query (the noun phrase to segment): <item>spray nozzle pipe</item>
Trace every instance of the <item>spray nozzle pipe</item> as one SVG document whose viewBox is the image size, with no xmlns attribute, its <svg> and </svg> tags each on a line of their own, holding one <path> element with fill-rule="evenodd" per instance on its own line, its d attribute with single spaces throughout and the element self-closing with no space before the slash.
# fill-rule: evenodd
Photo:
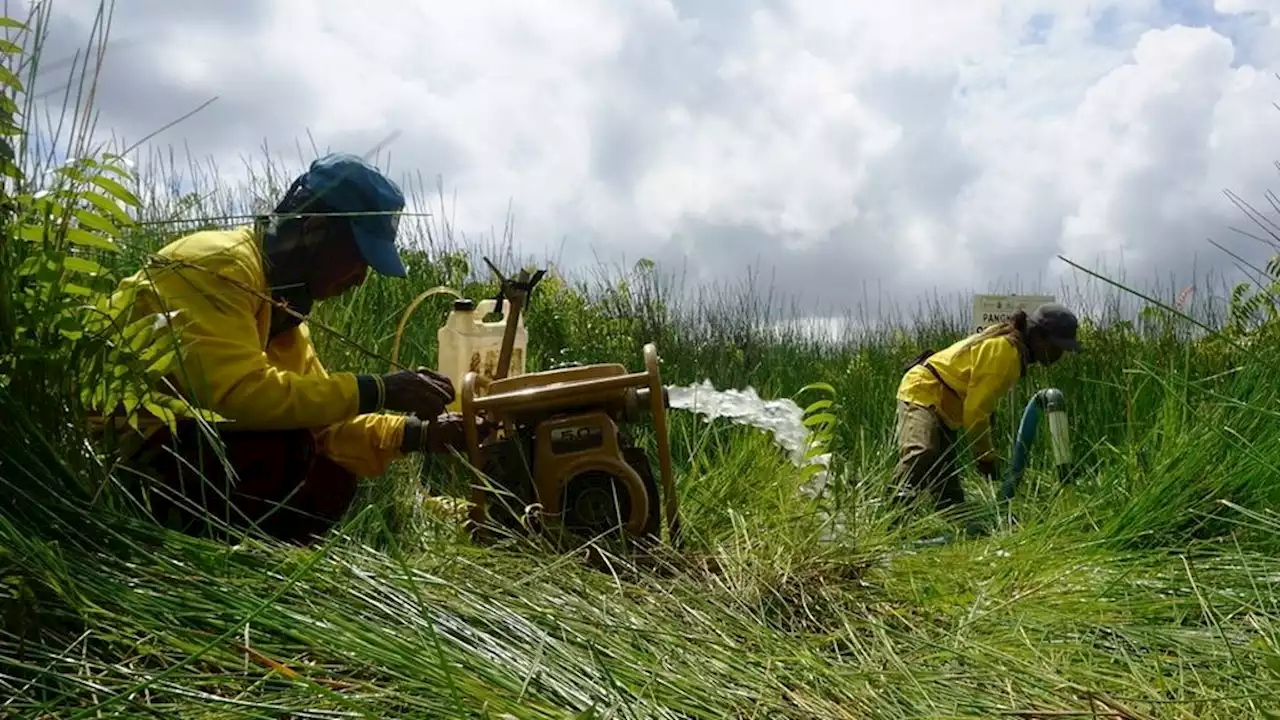
<svg viewBox="0 0 1280 720">
<path fill-rule="evenodd" d="M 1055 387 L 1043 390 L 1037 394 L 1047 416 L 1050 432 L 1051 446 L 1054 458 L 1054 463 L 1058 471 L 1059 476 L 1065 479 L 1068 474 L 1072 459 L 1069 426 L 1066 410 L 1066 403 L 1064 394 Z"/>
<path fill-rule="evenodd" d="M 1057 473 L 1061 481 L 1066 482 L 1071 478 L 1071 450 L 1065 396 L 1058 388 L 1046 388 L 1037 392 L 1026 405 L 1014 444 L 1012 462 L 1002 486 L 1002 498 L 1007 501 L 1011 499 L 1029 462 L 1030 449 L 1034 441 L 1041 414 L 1047 415 L 1050 432 L 1050 441 Z"/>
</svg>

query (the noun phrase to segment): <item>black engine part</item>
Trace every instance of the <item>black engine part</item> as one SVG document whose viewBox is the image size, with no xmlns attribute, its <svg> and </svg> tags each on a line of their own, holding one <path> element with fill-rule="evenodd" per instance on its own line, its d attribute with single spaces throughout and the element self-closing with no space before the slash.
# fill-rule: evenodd
<svg viewBox="0 0 1280 720">
<path fill-rule="evenodd" d="M 631 513 L 632 499 L 626 485 L 616 475 L 602 471 L 594 470 L 578 474 L 566 484 L 562 498 L 563 526 L 570 532 L 581 535 L 594 536 L 617 530 Z M 649 509 L 641 535 L 656 536 L 659 532 L 660 514 L 658 489 L 647 457 L 639 447 L 629 446 L 623 448 L 623 459 L 640 477 L 649 501 Z"/>
<path fill-rule="evenodd" d="M 491 490 L 486 492 L 487 511 L 491 520 L 511 530 L 522 529 L 521 517 L 527 507 L 537 502 L 533 476 L 533 438 L 523 434 L 514 437 L 508 437 L 484 447 L 484 462 L 483 473 L 493 485 L 500 489 L 496 492 Z"/>
</svg>

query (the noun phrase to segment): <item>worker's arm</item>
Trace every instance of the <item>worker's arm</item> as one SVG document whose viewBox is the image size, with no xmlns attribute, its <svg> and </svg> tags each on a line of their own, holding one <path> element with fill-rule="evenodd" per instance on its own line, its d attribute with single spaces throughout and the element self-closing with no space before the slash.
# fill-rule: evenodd
<svg viewBox="0 0 1280 720">
<path fill-rule="evenodd" d="M 361 412 L 372 409 L 378 396 L 373 376 L 300 374 L 271 367 L 261 346 L 256 314 L 266 300 L 252 290 L 257 286 L 252 271 L 232 257 L 210 259 L 204 267 L 170 266 L 151 275 L 163 309 L 177 312 L 182 351 L 175 375 L 179 386 L 197 406 L 213 411 L 244 429 L 286 429 L 323 426 L 353 418 Z"/>
<path fill-rule="evenodd" d="M 351 419 L 331 424 L 316 433 L 318 449 L 332 460 L 359 477 L 373 477 L 383 474 L 394 460 L 404 457 L 402 446 L 407 421 L 417 418 L 384 413 L 363 413 Z M 309 377 L 331 378 L 316 353 L 310 339 L 309 331 L 304 323 L 293 330 L 298 347 L 293 350 L 301 354 L 303 374 Z"/>
<path fill-rule="evenodd" d="M 384 474 L 394 461 L 405 456 L 402 445 L 407 419 L 411 416 L 401 416 L 383 413 L 366 413 L 346 421 L 333 424 L 319 431 L 316 436 L 319 451 L 358 477 L 372 477 Z"/>
<path fill-rule="evenodd" d="M 974 443 L 974 456 L 979 460 L 995 460 L 996 456 L 990 434 L 990 419 L 999 398 L 1013 387 L 1020 375 L 1020 360 L 1017 349 L 1003 336 L 982 341 L 972 348 L 970 379 L 964 405 L 964 424 Z"/>
</svg>

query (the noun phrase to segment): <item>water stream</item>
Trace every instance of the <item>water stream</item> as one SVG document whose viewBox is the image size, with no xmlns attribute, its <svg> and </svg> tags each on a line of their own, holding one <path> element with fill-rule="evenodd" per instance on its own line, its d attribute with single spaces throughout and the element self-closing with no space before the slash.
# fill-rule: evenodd
<svg viewBox="0 0 1280 720">
<path fill-rule="evenodd" d="M 803 424 L 803 410 L 789 398 L 766 400 L 761 398 L 754 388 L 717 390 L 708 379 L 701 383 L 687 386 L 667 386 L 670 409 L 693 412 L 709 423 L 717 418 L 725 418 L 736 424 L 748 426 L 770 433 L 774 443 L 785 451 L 795 467 L 804 467 L 808 433 Z M 828 480 L 829 454 L 821 454 L 806 462 L 819 465 L 823 468 L 812 475 L 801 491 L 812 498 L 821 492 Z"/>
</svg>

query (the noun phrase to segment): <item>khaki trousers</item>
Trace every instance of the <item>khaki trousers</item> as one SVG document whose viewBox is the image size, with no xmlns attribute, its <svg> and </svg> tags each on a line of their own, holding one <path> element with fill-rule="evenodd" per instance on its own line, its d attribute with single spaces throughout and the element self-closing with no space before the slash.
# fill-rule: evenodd
<svg viewBox="0 0 1280 720">
<path fill-rule="evenodd" d="M 958 449 L 959 432 L 949 429 L 931 408 L 899 400 L 897 409 L 895 434 L 898 448 L 898 461 L 893 473 L 895 500 L 914 502 L 922 492 L 933 495 L 936 509 L 943 510 L 963 503 L 965 498 L 962 485 Z"/>
</svg>

